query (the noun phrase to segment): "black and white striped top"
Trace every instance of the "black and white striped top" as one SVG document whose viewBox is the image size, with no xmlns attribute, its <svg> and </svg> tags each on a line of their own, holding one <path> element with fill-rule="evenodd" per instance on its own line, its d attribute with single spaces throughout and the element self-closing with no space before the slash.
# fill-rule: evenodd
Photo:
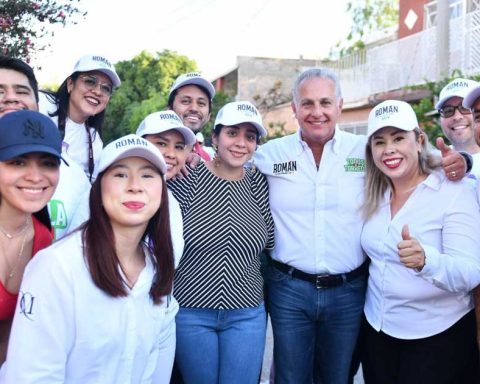
<svg viewBox="0 0 480 384">
<path fill-rule="evenodd" d="M 208 170 L 205 164 L 201 163 L 194 170 L 190 169 L 188 177 L 168 183 L 169 187 L 180 204 L 183 217 L 185 248 L 174 280 L 174 295 L 182 307 L 189 307 L 219 309 L 235 309 L 259 306 L 263 299 L 263 280 L 261 275 L 259 254 L 265 249 L 272 249 L 274 245 L 274 226 L 269 207 L 268 186 L 265 176 L 259 172 L 246 169 L 244 177 L 237 181 L 228 181 L 217 177 Z"/>
</svg>

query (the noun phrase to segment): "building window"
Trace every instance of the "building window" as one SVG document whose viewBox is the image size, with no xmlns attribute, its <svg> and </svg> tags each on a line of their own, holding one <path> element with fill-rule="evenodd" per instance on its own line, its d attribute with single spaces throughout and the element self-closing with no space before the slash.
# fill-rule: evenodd
<svg viewBox="0 0 480 384">
<path fill-rule="evenodd" d="M 448 0 L 449 4 L 450 12 L 450 19 L 454 19 L 463 16 L 467 13 L 473 12 L 480 9 L 480 0 Z M 424 5 L 424 25 L 426 29 L 436 26 L 437 8 L 437 1 L 432 1 Z"/>
<path fill-rule="evenodd" d="M 367 124 L 366 120 L 361 122 L 341 123 L 339 124 L 339 128 L 344 131 L 359 135 L 366 135 L 367 133 Z"/>
</svg>

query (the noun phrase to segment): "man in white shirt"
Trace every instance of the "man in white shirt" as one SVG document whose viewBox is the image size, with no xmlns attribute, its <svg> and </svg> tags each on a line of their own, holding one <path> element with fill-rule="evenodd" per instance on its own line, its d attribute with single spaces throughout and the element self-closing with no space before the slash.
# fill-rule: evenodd
<svg viewBox="0 0 480 384">
<path fill-rule="evenodd" d="M 179 76 L 169 90 L 168 107 L 176 113 L 181 119 L 184 125 L 192 130 L 195 134 L 202 131 L 208 122 L 211 116 L 212 100 L 215 94 L 215 89 L 212 83 L 209 81 L 198 72 L 191 72 Z M 205 161 L 211 160 L 208 152 L 204 150 L 198 141 L 193 147 L 192 151 L 197 154 Z"/>
<path fill-rule="evenodd" d="M 336 126 L 342 110 L 343 101 L 338 80 L 333 72 L 326 69 L 312 68 L 301 73 L 294 84 L 292 108 L 299 124 L 299 130 L 294 134 L 270 141 L 259 148 L 254 159 L 255 164 L 267 177 L 269 184 L 270 204 L 275 224 L 275 236 L 276 246 L 271 255 L 272 261 L 267 273 L 268 303 L 273 328 L 274 340 L 275 383 L 347 383 L 352 355 L 359 330 L 363 310 L 367 271 L 366 258 L 360 246 L 360 235 L 363 221 L 359 209 L 363 201 L 366 138 L 341 131 Z M 460 155 L 443 148 L 445 171 L 453 178 L 463 177 L 464 162 Z"/>
<path fill-rule="evenodd" d="M 477 83 L 477 86 L 473 87 L 465 96 L 463 100 L 463 107 L 470 109 L 472 117 L 474 136 L 476 140 L 477 145 L 480 145 L 480 83 Z M 480 286 L 474 289 L 474 294 L 475 308 L 477 324 L 477 342 L 480 352 Z M 477 196 L 480 201 L 480 154 L 474 158 L 474 168 L 475 166 L 475 161 L 477 161 L 477 166 L 479 170 L 477 177 Z"/>
<path fill-rule="evenodd" d="M 472 155 L 473 161 L 472 172 L 471 170 L 469 177 L 480 179 L 480 145 L 475 141 L 473 118 L 470 108 L 462 105 L 465 97 L 472 89 L 477 88 L 480 84 L 473 80 L 461 78 L 456 78 L 448 84 L 441 90 L 438 101 L 435 107 L 440 114 L 440 124 L 443 132 L 451 143 L 453 148 L 458 151 L 464 151 Z"/>
</svg>

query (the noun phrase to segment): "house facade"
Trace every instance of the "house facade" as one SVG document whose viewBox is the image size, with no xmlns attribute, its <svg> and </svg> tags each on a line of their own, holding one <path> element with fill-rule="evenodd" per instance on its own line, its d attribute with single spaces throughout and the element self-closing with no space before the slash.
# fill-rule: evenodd
<svg viewBox="0 0 480 384">
<path fill-rule="evenodd" d="M 218 90 L 223 90 L 238 100 L 249 100 L 257 106 L 262 113 L 266 127 L 272 132 L 279 129 L 289 132 L 295 131 L 297 126 L 290 107 L 292 84 L 298 73 L 309 67 L 318 66 L 329 67 L 337 73 L 340 79 L 344 101 L 343 113 L 339 122 L 340 128 L 355 133 L 365 133 L 368 114 L 372 107 L 381 101 L 392 98 L 414 103 L 429 95 L 426 89 L 413 89 L 405 87 L 422 85 L 427 81 L 438 81 L 450 75 L 453 70 L 459 70 L 466 76 L 480 74 L 480 0 L 441 0 L 437 1 L 419 0 L 399 0 L 399 27 L 389 35 L 367 46 L 365 50 L 337 60 L 276 59 L 238 56 L 236 68 L 220 78 L 213 80 Z"/>
</svg>

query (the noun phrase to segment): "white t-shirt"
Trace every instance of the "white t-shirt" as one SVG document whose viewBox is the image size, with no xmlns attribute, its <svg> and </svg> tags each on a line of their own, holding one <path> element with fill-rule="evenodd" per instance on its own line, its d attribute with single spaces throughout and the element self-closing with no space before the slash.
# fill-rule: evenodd
<svg viewBox="0 0 480 384">
<path fill-rule="evenodd" d="M 470 175 L 473 175 L 477 181 L 477 182 L 480 181 L 480 151 L 479 153 L 471 154 L 473 161 L 472 169 L 470 173 Z"/>
<path fill-rule="evenodd" d="M 4 366 L 4 383 L 67 384 L 101 383 L 138 384 L 168 384 L 170 375 L 164 372 L 172 367 L 175 341 L 175 328 L 171 321 L 166 325 L 166 319 L 172 319 L 178 309 L 164 296 L 161 305 L 154 305 L 149 295 L 154 275 L 154 269 L 146 250 L 146 265 L 128 296 L 113 298 L 102 291 L 93 283 L 82 252 L 81 232 L 76 232 L 38 253 L 27 266 L 21 287 L 11 333 L 7 360 Z"/>
<path fill-rule="evenodd" d="M 84 124 L 78 124 L 67 117 L 65 125 L 65 135 L 63 141 L 63 147 L 62 152 L 68 154 L 84 171 L 88 178 L 89 176 L 89 142 L 87 130 Z M 40 112 L 50 117 L 58 127 L 58 120 L 57 115 L 53 117 L 49 115 L 57 110 L 57 105 L 48 98 L 45 93 L 39 91 L 39 112 Z M 97 167 L 100 155 L 103 148 L 103 143 L 101 138 L 97 131 L 93 128 L 90 128 L 90 135 L 92 139 L 92 145 L 95 169 Z"/>
<path fill-rule="evenodd" d="M 177 268 L 184 249 L 183 226 L 183 222 L 181 210 L 179 203 L 173 195 L 170 190 L 168 190 L 169 210 L 170 223 L 172 240 L 174 252 L 175 260 L 175 268 Z"/>
<path fill-rule="evenodd" d="M 69 164 L 69 167 L 61 161 L 59 182 L 55 192 L 48 204 L 51 221 L 55 231 L 55 239 L 57 240 L 73 230 L 89 217 L 88 202 L 91 185 L 87 177 L 83 171 L 66 153 L 61 154 Z"/>
</svg>

